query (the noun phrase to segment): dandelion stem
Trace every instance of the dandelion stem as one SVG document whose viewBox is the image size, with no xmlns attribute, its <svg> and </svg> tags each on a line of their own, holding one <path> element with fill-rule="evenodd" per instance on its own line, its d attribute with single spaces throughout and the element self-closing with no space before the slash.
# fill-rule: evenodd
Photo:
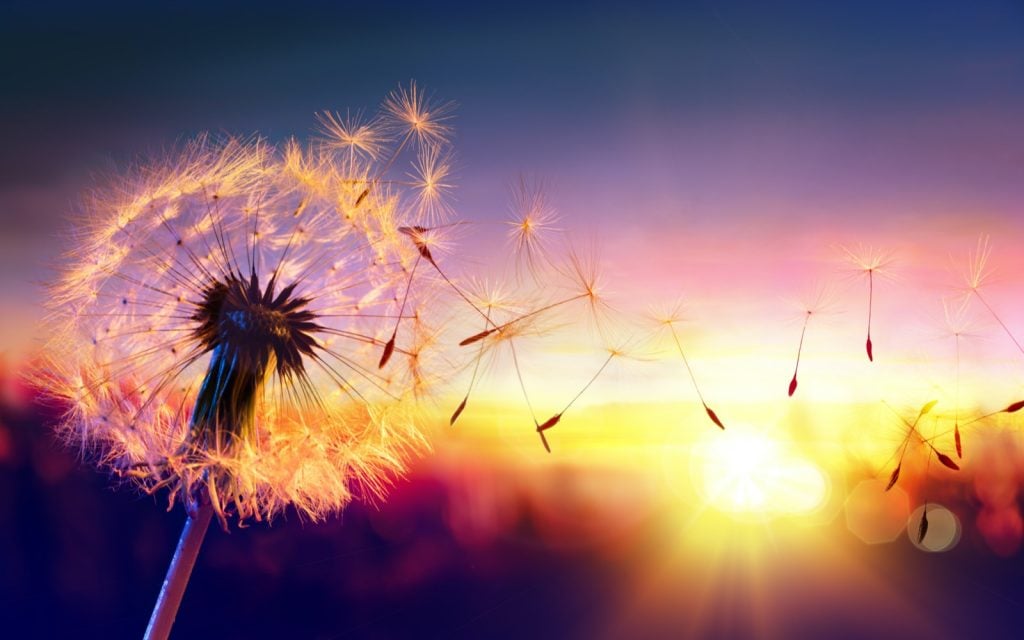
<svg viewBox="0 0 1024 640">
<path fill-rule="evenodd" d="M 199 504 L 195 513 L 189 516 L 185 524 L 155 605 L 144 636 L 144 640 L 166 640 L 169 635 L 201 546 L 214 512 L 212 504 L 204 502 Z"/>
<path fill-rule="evenodd" d="M 489 312 L 485 313 L 450 279 L 435 261 L 432 257 L 429 262 L 450 287 L 472 308 L 482 317 L 485 319 L 486 324 L 485 329 L 496 324 L 491 320 Z"/>
<path fill-rule="evenodd" d="M 670 325 L 671 332 L 676 345 L 692 383 L 701 403 L 710 419 L 718 426 L 723 429 L 725 428 L 723 424 L 716 414 L 707 404 L 697 382 L 694 374 L 686 356 L 674 326 Z"/>
<path fill-rule="evenodd" d="M 463 400 L 452 415 L 450 419 L 450 426 L 453 425 L 468 403 L 469 397 L 473 390 L 484 354 L 484 346 L 482 343 L 478 350 L 469 386 Z M 490 313 L 492 308 L 488 307 L 485 317 L 487 324 L 491 324 Z"/>
<path fill-rule="evenodd" d="M 609 354 L 609 355 L 597 371 L 564 408 L 559 414 L 563 414 L 570 409 L 575 402 L 589 389 L 607 367 L 615 356 L 617 354 L 613 352 Z"/>
<path fill-rule="evenodd" d="M 955 444 L 958 456 L 962 458 L 962 445 L 959 427 L 959 407 L 960 385 L 960 333 L 954 334 L 955 340 L 956 361 L 954 409 L 955 410 L 954 431 Z"/>
<path fill-rule="evenodd" d="M 589 293 L 582 293 L 547 305 L 516 317 L 502 324 L 498 325 L 462 340 L 458 346 L 466 346 L 485 338 L 495 332 L 499 332 L 512 325 L 558 307 L 580 299 L 588 297 Z"/>
<path fill-rule="evenodd" d="M 873 346 L 871 338 L 871 330 L 873 306 L 873 269 L 868 269 L 869 291 L 869 299 L 867 323 L 867 331 L 866 350 L 869 360 L 873 362 Z"/>
<path fill-rule="evenodd" d="M 990 313 L 992 316 L 1003 329 L 1006 334 L 1022 354 L 1024 354 L 1024 346 L 1021 345 L 1008 327 L 989 304 L 977 289 L 974 289 L 974 293 Z"/>
<path fill-rule="evenodd" d="M 797 380 L 798 372 L 803 345 L 807 327 L 812 313 L 808 311 L 805 317 L 798 346 L 798 351 L 796 357 L 796 361 L 793 376 L 789 385 L 788 394 L 791 397 L 794 393 L 797 387 Z"/>
</svg>

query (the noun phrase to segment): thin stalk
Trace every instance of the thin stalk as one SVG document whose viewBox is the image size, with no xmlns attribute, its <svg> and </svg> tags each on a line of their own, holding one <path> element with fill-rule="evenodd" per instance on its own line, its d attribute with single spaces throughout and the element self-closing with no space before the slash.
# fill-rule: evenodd
<svg viewBox="0 0 1024 640">
<path fill-rule="evenodd" d="M 873 270 L 868 270 L 869 288 L 869 299 L 867 323 L 867 331 L 866 350 L 869 361 L 873 362 L 873 346 L 871 336 L 871 331 L 873 304 Z"/>
<path fill-rule="evenodd" d="M 960 334 L 956 332 L 955 337 L 956 360 L 955 391 L 955 410 L 954 433 L 955 446 L 958 457 L 962 458 L 962 442 L 959 427 L 959 408 L 960 386 Z"/>
<path fill-rule="evenodd" d="M 796 357 L 796 361 L 793 376 L 788 388 L 788 395 L 792 397 L 798 385 L 797 379 L 803 345 L 807 327 L 812 313 L 808 311 L 805 318 L 802 329 Z"/>
<path fill-rule="evenodd" d="M 1009 328 L 997 314 L 977 289 L 973 289 L 974 293 L 1001 327 L 1020 352 L 1024 355 L 1024 348 L 1010 330 Z"/>
<path fill-rule="evenodd" d="M 144 640 L 166 640 L 169 635 L 201 546 L 214 512 L 212 503 L 199 503 L 195 514 L 189 516 L 184 526 L 176 549 L 170 564 L 144 636 Z"/>
<path fill-rule="evenodd" d="M 670 325 L 670 330 L 680 355 L 691 380 L 692 384 L 707 415 L 718 427 L 724 430 L 726 428 L 717 415 L 707 404 L 697 382 L 674 327 Z"/>
<path fill-rule="evenodd" d="M 582 293 L 547 305 L 516 317 L 504 323 L 469 337 L 460 342 L 458 346 L 466 346 L 483 339 L 496 332 L 499 332 L 512 325 L 550 310 L 569 303 L 589 296 L 589 293 Z"/>
</svg>

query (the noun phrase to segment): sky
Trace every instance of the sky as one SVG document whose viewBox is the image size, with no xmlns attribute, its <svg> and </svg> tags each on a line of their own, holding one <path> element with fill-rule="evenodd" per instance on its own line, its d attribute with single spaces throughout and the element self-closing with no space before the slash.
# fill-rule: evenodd
<svg viewBox="0 0 1024 640">
<path fill-rule="evenodd" d="M 1024 214 L 1024 5 L 1014 1 L 706 2 L 556 3 L 177 3 L 167 7 L 133 2 L 66 3 L 5 2 L 0 12 L 0 377 L 7 403 L 9 364 L 38 346 L 45 283 L 68 246 L 69 223 L 88 190 L 204 131 L 281 141 L 316 135 L 318 111 L 376 108 L 389 91 L 413 80 L 442 100 L 454 100 L 455 211 L 481 231 L 460 235 L 467 268 L 501 272 L 507 251 L 494 224 L 509 218 L 509 188 L 522 174 L 543 182 L 565 236 L 596 242 L 610 301 L 632 314 L 685 297 L 687 320 L 680 335 L 705 397 L 729 425 L 726 441 L 710 426 L 672 349 L 614 362 L 549 438 L 556 455 L 544 459 L 515 377 L 491 370 L 457 430 L 440 433 L 435 450 L 382 513 L 356 509 L 349 534 L 382 543 L 381 557 L 403 568 L 381 574 L 380 596 L 428 605 L 439 575 L 464 570 L 457 553 L 443 562 L 435 546 L 399 558 L 412 545 L 404 517 L 444 532 L 422 542 L 474 552 L 473 578 L 447 588 L 465 598 L 508 580 L 546 580 L 565 563 L 572 589 L 611 585 L 606 620 L 554 607 L 544 615 L 571 636 L 586 621 L 614 638 L 617 629 L 679 630 L 676 592 L 691 589 L 685 614 L 700 622 L 702 598 L 720 597 L 706 627 L 728 635 L 733 611 L 743 610 L 741 629 L 817 630 L 828 621 L 798 616 L 811 588 L 789 583 L 784 570 L 796 565 L 842 619 L 878 634 L 859 611 L 888 607 L 907 633 L 928 628 L 934 637 L 971 628 L 967 615 L 943 629 L 929 613 L 933 603 L 971 599 L 971 611 L 992 613 L 995 629 L 1023 597 L 1000 559 L 1018 554 L 1024 533 L 1017 494 L 1024 473 L 1018 427 L 1006 416 L 968 430 L 963 474 L 940 469 L 924 444 L 909 457 L 899 487 L 881 490 L 906 424 L 932 398 L 941 402 L 928 428 L 997 410 L 1022 397 L 1024 304 L 1020 297 Z M 569 328 L 551 339 L 523 345 L 523 375 L 542 418 L 562 406 L 606 357 L 602 344 L 582 348 Z M 23 494 L 61 501 L 74 462 L 19 452 L 17 424 L 43 420 L 0 406 L 0 472 L 30 458 L 41 469 Z M 965 294 L 963 275 L 984 236 L 991 240 L 993 276 L 966 309 L 970 334 L 954 340 L 942 305 Z M 927 500 L 950 513 L 945 561 L 906 560 L 915 545 L 906 529 Z M 893 269 L 874 284 L 874 363 L 863 355 L 867 284 L 842 251 L 864 246 L 893 253 Z M 228 567 L 246 579 L 245 552 L 274 567 L 274 555 L 318 535 L 291 524 L 280 547 L 245 537 L 246 551 L 208 561 L 208 575 Z M 836 302 L 802 329 L 808 293 L 824 282 Z M 105 591 L 107 609 L 143 622 L 146 603 L 116 604 L 116 586 Z M 947 589 L 943 581 L 964 573 L 1001 598 L 983 603 L 970 585 Z M 509 570 L 494 549 L 510 542 L 534 562 Z M 156 583 L 161 557 L 140 547 L 151 576 L 125 578 L 124 584 Z M 113 520 L 169 530 L 115 502 Z M 804 358 L 796 397 L 785 396 L 799 338 Z M 29 539 L 47 509 L 39 506 L 17 512 Z M 481 604 L 486 629 L 488 611 L 508 612 L 504 592 Z M 464 386 L 433 406 L 443 423 Z M 366 584 L 381 565 L 353 554 Z M 682 579 L 696 570 L 711 585 L 701 592 Z M 589 573 L 610 568 L 629 574 L 625 583 Z M 271 588 L 295 587 L 280 566 Z M 344 590 L 353 611 L 365 587 Z M 313 615 L 304 630 L 322 632 L 327 623 Z M 753 485 L 720 483 L 738 473 Z M 94 486 L 90 505 L 110 497 Z M 38 586 L 53 598 L 63 586 Z"/>
<path fill-rule="evenodd" d="M 838 231 L 853 237 L 930 238 L 933 231 L 963 242 L 980 231 L 1020 230 L 1024 125 L 1021 121 L 1024 9 L 1015 2 L 800 3 L 727 2 L 608 4 L 517 3 L 510 8 L 435 2 L 427 6 L 384 3 L 374 7 L 229 4 L 208 8 L 180 2 L 162 12 L 136 3 L 60 4 L 17 2 L 5 4 L 0 61 L 7 94 L 0 104 L 0 213 L 3 217 L 3 292 L 29 318 L 39 298 L 37 282 L 60 249 L 64 220 L 87 190 L 109 174 L 201 131 L 307 138 L 315 129 L 314 113 L 328 109 L 373 108 L 390 89 L 413 78 L 441 98 L 457 101 L 458 211 L 477 220 L 506 215 L 506 186 L 522 173 L 544 177 L 555 204 L 575 229 L 597 229 L 631 245 L 624 261 L 610 247 L 611 260 L 628 263 L 641 246 L 652 261 L 708 247 L 694 237 L 776 245 Z"/>
</svg>

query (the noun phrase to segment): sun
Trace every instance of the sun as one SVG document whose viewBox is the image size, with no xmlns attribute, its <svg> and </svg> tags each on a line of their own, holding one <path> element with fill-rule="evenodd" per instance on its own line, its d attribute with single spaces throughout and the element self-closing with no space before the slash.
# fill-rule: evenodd
<svg viewBox="0 0 1024 640">
<path fill-rule="evenodd" d="M 782 441 L 771 437 L 762 431 L 742 425 L 738 425 L 696 446 L 693 451 L 692 478 L 696 491 L 706 505 L 719 511 L 738 516 L 774 516 L 809 514 L 823 506 L 827 499 L 829 488 L 826 476 L 817 465 L 792 450 Z"/>
</svg>

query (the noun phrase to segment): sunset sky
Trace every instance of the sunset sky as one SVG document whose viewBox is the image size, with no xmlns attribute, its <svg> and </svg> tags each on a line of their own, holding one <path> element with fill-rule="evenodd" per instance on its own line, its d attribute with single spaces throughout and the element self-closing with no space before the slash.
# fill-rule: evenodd
<svg viewBox="0 0 1024 640">
<path fill-rule="evenodd" d="M 928 603 L 958 598 L 930 579 L 972 566 L 972 578 L 1019 607 L 1024 593 L 1002 573 L 1019 564 L 1024 531 L 1017 494 L 1024 472 L 1019 412 L 964 426 L 966 449 L 960 476 L 942 467 L 933 453 L 954 451 L 951 428 L 1024 399 L 1024 269 L 1024 4 L 1009 0 L 901 2 L 727 1 L 562 4 L 522 2 L 506 7 L 442 1 L 424 5 L 383 2 L 355 6 L 180 2 L 163 9 L 128 1 L 92 4 L 13 2 L 0 9 L 0 219 L 0 379 L 38 349 L 46 282 L 67 247 L 67 222 L 91 187 L 202 132 L 307 139 L 316 134 L 318 111 L 375 110 L 388 92 L 412 79 L 440 99 L 456 102 L 454 211 L 467 223 L 441 258 L 458 280 L 516 278 L 504 222 L 510 219 L 509 188 L 522 176 L 541 183 L 558 218 L 557 238 L 594 249 L 626 357 L 615 359 L 592 386 L 583 386 L 617 344 L 578 327 L 583 308 L 565 308 L 546 335 L 521 341 L 522 381 L 501 352 L 487 368 L 457 429 L 446 424 L 468 383 L 469 366 L 428 402 L 435 451 L 398 490 L 398 507 L 367 519 L 383 538 L 416 497 L 445 486 L 444 530 L 498 576 L 502 565 L 488 545 L 519 537 L 519 518 L 530 518 L 539 546 L 557 558 L 571 558 L 573 537 L 599 542 L 594 566 L 624 567 L 631 587 L 603 614 L 557 628 L 601 638 L 676 631 L 685 616 L 690 632 L 820 630 L 821 618 L 795 625 L 803 598 L 818 589 L 827 610 L 854 620 L 859 607 L 886 611 L 899 622 L 885 629 L 881 613 L 858 628 L 865 633 L 952 634 L 929 615 Z M 954 559 L 939 568 L 922 563 L 906 524 L 926 500 L 955 515 L 931 523 Z M 677 351 L 649 315 L 682 299 L 686 306 L 678 334 L 705 400 L 728 425 L 724 434 L 708 421 Z M 864 356 L 868 282 L 847 257 L 868 248 L 892 258 L 873 283 L 873 363 Z M 918 416 L 930 440 L 912 448 L 895 492 L 883 491 L 910 421 L 932 399 L 939 404 Z M 541 448 L 520 385 L 526 386 L 541 421 L 586 388 L 560 425 L 546 433 L 554 454 Z M 830 299 L 807 323 L 797 392 L 786 396 L 810 295 L 823 288 Z M 979 296 L 971 294 L 966 276 L 986 246 L 991 252 Z M 453 322 L 468 337 L 480 319 L 469 314 Z M 786 557 L 812 587 L 784 577 Z M 670 596 L 689 588 L 683 617 Z M 742 608 L 744 624 L 728 626 L 731 605 Z M 683 583 L 688 571 L 702 576 L 702 589 Z M 907 596 L 905 585 L 927 585 L 926 595 Z M 454 360 L 471 352 L 451 345 L 444 357 Z M 830 574 L 849 582 L 830 587 Z"/>
</svg>

